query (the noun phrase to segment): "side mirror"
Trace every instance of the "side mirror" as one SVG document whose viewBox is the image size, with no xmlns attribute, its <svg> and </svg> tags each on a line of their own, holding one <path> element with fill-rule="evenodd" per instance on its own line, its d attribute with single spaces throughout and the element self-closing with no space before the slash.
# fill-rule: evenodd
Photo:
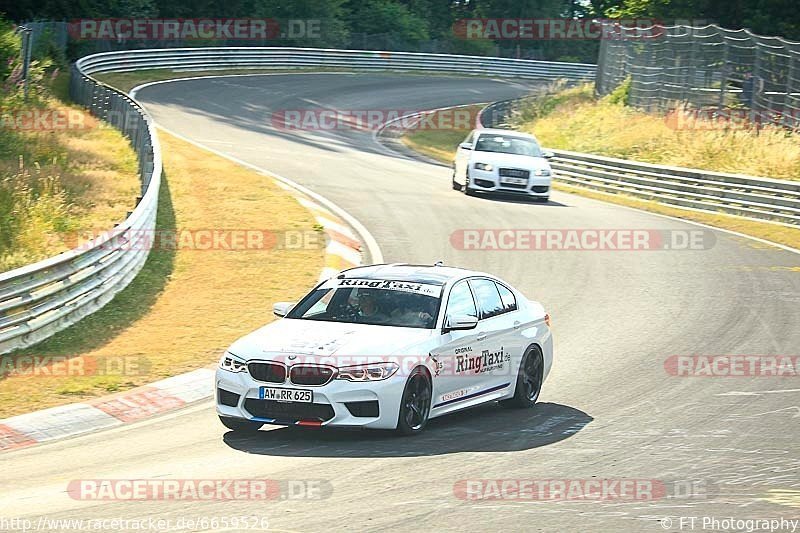
<svg viewBox="0 0 800 533">
<path fill-rule="evenodd" d="M 466 315 L 448 315 L 446 319 L 444 327 L 446 331 L 459 330 L 467 330 L 474 329 L 478 323 L 477 317 Z"/>
<path fill-rule="evenodd" d="M 542 157 L 546 159 L 550 159 L 554 157 L 556 157 L 555 156 L 554 152 L 545 150 L 545 151 L 542 152 Z"/>
<path fill-rule="evenodd" d="M 471 143 L 463 142 L 459 144 L 459 147 L 460 149 L 471 150 L 473 149 L 473 144 Z"/>
<path fill-rule="evenodd" d="M 281 317 L 285 317 L 288 313 L 296 304 L 295 302 L 281 302 L 273 304 L 273 312 L 276 316 Z"/>
</svg>

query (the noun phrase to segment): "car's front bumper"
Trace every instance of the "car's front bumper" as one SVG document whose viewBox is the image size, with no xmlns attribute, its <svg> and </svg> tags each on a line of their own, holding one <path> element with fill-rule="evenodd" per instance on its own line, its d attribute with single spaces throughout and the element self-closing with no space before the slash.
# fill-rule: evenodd
<svg viewBox="0 0 800 533">
<path fill-rule="evenodd" d="M 236 373 L 218 368 L 215 379 L 216 410 L 220 416 L 252 420 L 267 424 L 288 425 L 354 427 L 378 429 L 392 429 L 396 428 L 405 379 L 397 375 L 382 381 L 366 382 L 353 382 L 336 379 L 323 386 L 300 386 L 259 382 L 254 380 L 247 371 Z M 311 390 L 313 394 L 313 403 L 292 403 L 274 402 L 259 399 L 260 387 L 267 387 Z"/>
<path fill-rule="evenodd" d="M 475 191 L 482 192 L 491 192 L 528 195 L 532 197 L 549 198 L 552 180 L 551 176 L 532 176 L 527 179 L 527 183 L 523 185 L 501 183 L 501 179 L 496 170 L 492 171 L 486 171 L 470 168 L 470 188 Z"/>
</svg>

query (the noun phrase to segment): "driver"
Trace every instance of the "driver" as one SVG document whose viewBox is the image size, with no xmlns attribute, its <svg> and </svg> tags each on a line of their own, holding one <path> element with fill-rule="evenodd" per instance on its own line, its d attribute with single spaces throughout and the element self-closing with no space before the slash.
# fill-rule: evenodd
<svg viewBox="0 0 800 533">
<path fill-rule="evenodd" d="M 357 313 L 359 317 L 365 321 L 372 322 L 385 322 L 388 318 L 388 316 L 382 312 L 376 298 L 374 293 L 372 291 L 363 289 L 358 292 L 357 301 Z"/>
</svg>

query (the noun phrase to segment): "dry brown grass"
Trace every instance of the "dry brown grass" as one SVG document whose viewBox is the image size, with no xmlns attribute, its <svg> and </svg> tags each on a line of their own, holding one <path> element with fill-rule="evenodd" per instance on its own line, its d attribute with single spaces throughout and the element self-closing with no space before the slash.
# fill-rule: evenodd
<svg viewBox="0 0 800 533">
<path fill-rule="evenodd" d="M 132 285 L 100 311 L 22 354 L 49 355 L 80 355 L 86 358 L 124 358 L 142 363 L 137 373 L 102 376 L 58 377 L 11 376 L 0 380 L 0 417 L 85 399 L 129 388 L 214 363 L 229 344 L 238 337 L 272 320 L 271 305 L 276 301 L 297 299 L 315 282 L 323 265 L 324 251 L 320 249 L 305 250 L 205 251 L 180 249 L 176 252 L 152 251 L 148 264 Z M 161 132 L 160 137 L 164 151 L 165 181 L 161 197 L 159 225 L 163 230 L 225 228 L 230 229 L 315 230 L 315 218 L 288 193 L 270 179 Z M 142 292 L 152 292 L 146 305 L 141 305 Z"/>
<path fill-rule="evenodd" d="M 573 187 L 556 181 L 553 185 L 555 189 L 587 197 L 693 221 L 757 237 L 795 248 L 800 249 L 800 229 L 792 228 L 767 222 L 756 221 L 728 215 L 687 210 L 638 199 L 624 194 L 605 194 L 587 189 Z M 458 143 L 466 137 L 468 130 L 450 131 L 435 131 L 413 132 L 404 136 L 402 140 L 409 147 L 423 154 L 448 164 L 452 163 Z M 572 89 L 573 93 L 577 93 L 577 98 L 584 98 L 579 90 Z M 558 133 L 566 137 L 567 133 Z"/>
<path fill-rule="evenodd" d="M 80 108 L 63 105 L 52 99 L 47 105 L 47 110 L 71 114 L 76 118 L 72 123 L 84 126 L 41 131 L 11 130 L 0 132 L 0 193 L 5 195 L 3 209 L 10 209 L 14 216 L 0 232 L 0 272 L 41 260 L 69 249 L 69 237 L 73 232 L 108 230 L 125 218 L 127 212 L 133 209 L 140 189 L 136 156 L 128 141 L 115 129 L 96 120 Z"/>
<path fill-rule="evenodd" d="M 531 120 L 524 120 L 517 124 L 518 129 L 535 134 L 542 144 L 547 147 L 643 161 L 651 163 L 800 181 L 800 143 L 798 137 L 781 128 L 770 126 L 757 130 L 726 127 L 720 123 L 707 120 L 692 120 L 692 113 L 680 112 L 663 116 L 651 114 L 610 102 L 606 99 L 596 100 L 591 98 L 592 87 L 587 85 L 564 91 L 560 94 L 545 98 L 534 105 L 545 109 L 545 113 L 528 113 L 536 117 Z"/>
</svg>

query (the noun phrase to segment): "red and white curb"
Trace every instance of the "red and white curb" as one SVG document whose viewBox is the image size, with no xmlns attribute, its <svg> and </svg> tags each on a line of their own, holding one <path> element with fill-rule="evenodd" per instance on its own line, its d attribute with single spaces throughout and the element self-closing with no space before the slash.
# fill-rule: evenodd
<svg viewBox="0 0 800 533">
<path fill-rule="evenodd" d="M 26 447 L 45 442 L 71 437 L 138 421 L 178 409 L 189 404 L 214 397 L 214 369 L 203 368 L 114 395 L 51 408 L 0 420 L 0 452 Z M 342 270 L 362 265 L 362 242 L 342 219 L 316 202 L 302 195 L 288 185 L 275 181 L 282 187 L 293 191 L 298 202 L 311 212 L 318 224 L 322 226 L 329 239 L 326 249 L 325 264 L 320 277 L 320 281 L 334 276 Z"/>
<path fill-rule="evenodd" d="M 358 266 L 362 264 L 361 244 L 358 238 L 350 228 L 340 219 L 314 202 L 298 195 L 297 201 L 314 215 L 317 222 L 324 230 L 329 239 L 326 249 L 325 265 L 319 277 L 320 281 L 326 280 L 338 274 L 340 271 Z"/>
<path fill-rule="evenodd" d="M 162 380 L 116 395 L 94 399 L 85 402 L 59 406 L 0 420 L 0 450 L 8 450 L 79 435 L 136 421 L 169 411 L 212 396 L 214 370 L 203 368 L 191 372 Z"/>
</svg>

